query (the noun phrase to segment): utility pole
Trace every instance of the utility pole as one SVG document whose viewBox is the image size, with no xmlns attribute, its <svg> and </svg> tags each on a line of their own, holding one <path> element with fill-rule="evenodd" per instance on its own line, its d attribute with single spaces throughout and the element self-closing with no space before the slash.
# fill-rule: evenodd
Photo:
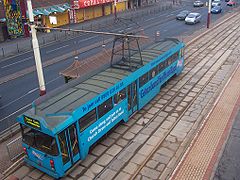
<svg viewBox="0 0 240 180">
<path fill-rule="evenodd" d="M 29 17 L 30 24 L 32 36 L 32 43 L 34 54 L 35 61 L 36 65 L 36 68 L 38 77 L 40 92 L 40 96 L 45 95 L 46 93 L 46 89 L 44 79 L 42 66 L 40 53 L 38 40 L 37 39 L 35 26 L 34 22 L 34 18 L 33 13 L 31 0 L 27 0 L 27 4 Z"/>
<path fill-rule="evenodd" d="M 117 10 L 116 5 L 117 4 L 116 0 L 114 0 L 114 16 L 116 21 L 117 17 L 117 13 L 116 15 L 117 11 L 116 13 Z"/>
<path fill-rule="evenodd" d="M 208 6 L 208 10 L 207 23 L 207 27 L 208 29 L 210 25 L 211 13 L 211 5 L 212 7 L 211 3 L 212 5 L 212 0 L 209 0 Z"/>
</svg>

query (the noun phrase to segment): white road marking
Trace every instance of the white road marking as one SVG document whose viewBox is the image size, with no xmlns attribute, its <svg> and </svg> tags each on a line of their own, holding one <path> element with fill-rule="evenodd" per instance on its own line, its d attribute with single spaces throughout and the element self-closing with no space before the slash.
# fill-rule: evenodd
<svg viewBox="0 0 240 180">
<path fill-rule="evenodd" d="M 170 14 L 165 17 L 169 17 L 175 14 Z"/>
<path fill-rule="evenodd" d="M 19 109 L 5 117 L 0 120 L 0 122 L 1 122 L 10 117 L 18 112 L 31 106 L 31 102 L 30 104 L 28 104 L 25 106 Z"/>
<path fill-rule="evenodd" d="M 20 61 L 10 64 L 9 64 L 5 66 L 1 67 L 3 69 L 14 65 L 20 63 L 24 62 L 34 57 L 32 56 L 29 57 L 24 59 Z"/>
<path fill-rule="evenodd" d="M 24 97 L 38 90 L 40 88 L 37 87 L 33 89 L 28 91 L 27 93 L 19 97 L 13 101 L 12 101 L 5 105 L 1 107 L 0 106 L 0 110 L 5 108 L 10 105 L 18 101 Z M 47 83 L 46 84 L 46 85 L 51 83 L 62 77 L 63 76 L 59 76 L 56 78 L 51 80 Z M 9 117 L 15 113 L 11 113 L 13 114 L 11 114 L 4 118 L 0 120 L 0 122 L 8 117 Z M 17 112 L 19 111 L 14 112 L 16 113 Z M 19 110 L 21 110 L 20 108 Z"/>
<path fill-rule="evenodd" d="M 85 39 L 81 39 L 83 40 L 78 41 L 78 43 L 87 41 L 88 40 L 96 38 L 98 36 L 93 36 Z"/>
<path fill-rule="evenodd" d="M 58 48 L 52 50 L 46 51 L 46 54 L 53 52 L 66 47 L 71 46 L 69 45 L 64 45 L 66 46 L 62 46 Z"/>
<path fill-rule="evenodd" d="M 164 17 L 168 17 L 175 14 L 172 14 L 179 11 L 180 10 L 176 10 L 171 12 L 173 12 L 173 13 L 169 15 L 165 16 L 167 13 L 161 14 L 161 15 L 157 17 L 153 17 L 145 20 L 144 22 L 145 22 L 158 18 Z"/>
<path fill-rule="evenodd" d="M 26 94 L 30 94 L 39 89 L 37 88 L 31 90 Z"/>
<path fill-rule="evenodd" d="M 35 88 L 31 90 L 30 91 L 23 95 L 8 103 L 0 108 L 0 110 L 5 108 L 10 105 L 21 99 L 30 94 L 39 89 L 40 88 Z"/>
</svg>

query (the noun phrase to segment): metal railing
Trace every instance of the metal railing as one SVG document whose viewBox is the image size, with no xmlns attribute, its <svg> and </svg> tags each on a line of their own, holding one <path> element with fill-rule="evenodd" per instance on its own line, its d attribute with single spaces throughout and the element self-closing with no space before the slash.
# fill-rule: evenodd
<svg viewBox="0 0 240 180">
<path fill-rule="evenodd" d="M 9 157 L 11 161 L 15 161 L 17 159 L 21 156 L 23 155 L 22 147 L 21 142 L 22 144 L 22 137 L 20 136 L 18 137 L 12 141 L 7 144 L 6 146 Z"/>
</svg>

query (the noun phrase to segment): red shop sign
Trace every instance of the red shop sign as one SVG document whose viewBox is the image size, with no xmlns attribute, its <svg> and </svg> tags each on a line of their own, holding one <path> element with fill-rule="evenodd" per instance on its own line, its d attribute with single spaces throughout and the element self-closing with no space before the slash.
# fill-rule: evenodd
<svg viewBox="0 0 240 180">
<path fill-rule="evenodd" d="M 99 5 L 112 2 L 115 0 L 79 0 L 79 4 L 80 8 L 84 8 L 92 6 Z"/>
</svg>

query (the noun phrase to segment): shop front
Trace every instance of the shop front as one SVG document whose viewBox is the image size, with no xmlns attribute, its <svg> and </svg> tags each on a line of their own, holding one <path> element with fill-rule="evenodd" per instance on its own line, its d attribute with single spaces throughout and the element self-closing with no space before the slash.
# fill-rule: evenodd
<svg viewBox="0 0 240 180">
<path fill-rule="evenodd" d="M 118 0 L 116 4 L 116 11 L 119 12 L 125 11 L 127 8 L 127 1 L 125 0 Z M 114 2 L 113 4 L 113 12 L 114 10 Z"/>
<path fill-rule="evenodd" d="M 70 7 L 69 4 L 65 3 L 66 4 L 59 5 L 55 5 L 47 7 L 41 8 L 37 8 L 33 9 L 34 19 L 35 23 L 39 26 L 50 27 L 57 27 L 69 24 L 69 11 Z"/>
<path fill-rule="evenodd" d="M 127 4 L 128 3 L 127 7 L 128 6 L 127 8 L 130 9 L 137 8 L 141 6 L 142 6 L 143 2 L 143 0 L 128 0 Z"/>
<path fill-rule="evenodd" d="M 76 18 L 75 22 L 79 22 L 92 19 L 95 18 L 111 14 L 113 13 L 113 8 L 112 10 L 113 4 L 113 0 L 94 0 L 96 1 L 90 0 L 77 0 L 79 1 L 73 0 L 72 3 L 72 9 L 74 9 L 74 13 L 76 13 L 75 18 L 76 16 Z M 119 9 L 123 9 L 122 5 Z"/>
<path fill-rule="evenodd" d="M 108 16 L 106 15 L 112 14 L 113 11 L 112 7 L 112 3 L 107 3 L 109 4 L 104 4 L 103 7 L 103 15 Z"/>
</svg>

